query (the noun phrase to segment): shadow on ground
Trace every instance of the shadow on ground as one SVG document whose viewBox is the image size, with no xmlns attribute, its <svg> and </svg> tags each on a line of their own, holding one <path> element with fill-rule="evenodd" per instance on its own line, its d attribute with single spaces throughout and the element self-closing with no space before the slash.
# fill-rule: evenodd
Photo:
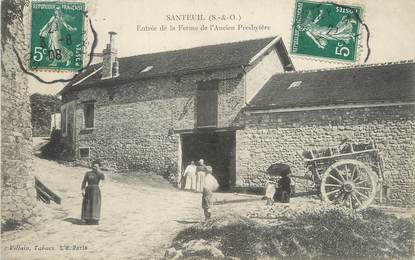
<svg viewBox="0 0 415 260">
<path fill-rule="evenodd" d="M 17 230 L 21 227 L 22 223 L 12 222 L 7 222 L 3 224 L 2 222 L 1 227 L 1 233 L 5 233 L 4 232 Z"/>
<path fill-rule="evenodd" d="M 178 223 L 183 224 L 193 224 L 200 223 L 200 221 L 190 220 L 174 220 Z"/>
<path fill-rule="evenodd" d="M 66 218 L 62 220 L 70 223 L 71 223 L 75 225 L 85 225 L 85 223 L 83 223 L 81 219 L 73 218 Z"/>
</svg>

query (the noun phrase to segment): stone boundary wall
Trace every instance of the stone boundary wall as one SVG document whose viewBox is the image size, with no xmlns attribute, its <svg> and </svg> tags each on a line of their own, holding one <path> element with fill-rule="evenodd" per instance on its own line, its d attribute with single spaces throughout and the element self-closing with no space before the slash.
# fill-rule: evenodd
<svg viewBox="0 0 415 260">
<path fill-rule="evenodd" d="M 7 26 L 6 32 L 2 30 L 2 66 L 1 89 L 1 189 L 1 203 L 2 225 L 15 225 L 20 224 L 30 218 L 34 213 L 36 195 L 34 182 L 34 178 L 30 173 L 30 162 L 32 154 L 32 141 L 31 118 L 28 88 L 28 82 L 27 75 L 20 70 L 13 48 L 14 47 L 22 58 L 26 52 L 26 45 L 24 41 L 22 15 L 23 1 L 4 1 L 2 4 L 2 27 Z M 18 11 L 16 19 L 7 21 L 4 14 L 12 9 L 8 8 L 14 8 Z"/>
<path fill-rule="evenodd" d="M 306 171 L 302 158 L 296 153 L 306 150 L 338 145 L 343 138 L 349 137 L 356 142 L 367 142 L 372 139 L 380 151 L 384 162 L 384 172 L 385 178 L 390 184 L 390 203 L 394 205 L 415 206 L 415 175 L 414 171 L 415 161 L 415 112 L 414 105 L 403 105 L 401 106 L 355 108 L 307 111 L 269 113 L 245 115 L 245 129 L 237 132 L 236 148 L 237 160 L 237 173 L 243 181 L 243 185 L 252 186 L 262 186 L 267 178 L 263 172 L 273 163 L 286 163 L 291 166 L 294 174 L 303 175 Z"/>
</svg>

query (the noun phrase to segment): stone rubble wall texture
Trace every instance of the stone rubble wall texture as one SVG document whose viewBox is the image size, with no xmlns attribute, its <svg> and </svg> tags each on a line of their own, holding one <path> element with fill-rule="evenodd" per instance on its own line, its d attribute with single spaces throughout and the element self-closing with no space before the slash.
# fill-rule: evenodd
<svg viewBox="0 0 415 260">
<path fill-rule="evenodd" d="M 10 32 L 15 38 L 2 39 L 2 66 L 1 89 L 1 163 L 1 202 L 2 224 L 19 224 L 29 219 L 34 213 L 34 209 L 36 201 L 36 194 L 34 182 L 34 178 L 30 173 L 30 162 L 32 154 L 31 146 L 32 142 L 31 117 L 30 110 L 27 75 L 21 71 L 14 52 L 13 47 L 18 51 L 20 57 L 23 57 L 27 51 L 23 31 L 23 23 L 21 18 L 17 18 L 9 27 Z M 14 4 L 21 4 L 18 0 Z"/>
<path fill-rule="evenodd" d="M 415 144 L 415 109 L 413 105 L 399 106 L 338 109 L 257 114 L 245 115 L 245 129 L 237 132 L 236 142 L 237 168 L 237 173 L 244 181 L 244 185 L 251 186 L 262 186 L 267 178 L 263 172 L 273 163 L 286 163 L 291 166 L 294 175 L 304 175 L 306 170 L 303 160 L 297 153 L 306 150 L 315 149 L 338 145 L 345 137 L 349 137 L 356 142 L 366 142 L 373 140 L 380 152 L 384 162 L 384 176 L 390 187 L 390 203 L 394 205 L 415 206 Z"/>
<path fill-rule="evenodd" d="M 236 131 L 236 163 L 237 185 L 262 187 L 266 178 L 264 172 L 271 163 L 284 162 L 291 165 L 295 173 L 303 174 L 305 170 L 304 163 L 296 152 L 318 147 L 335 146 L 347 135 L 357 142 L 366 142 L 370 139 L 374 140 L 381 151 L 384 159 L 386 177 L 391 184 L 390 197 L 392 203 L 396 205 L 413 205 L 415 183 L 412 169 L 414 168 L 413 107 L 406 106 L 340 109 L 264 114 L 254 114 L 246 116 L 242 113 L 246 98 L 245 86 L 250 91 L 255 89 L 245 84 L 261 81 L 279 70 L 277 65 L 274 70 L 258 70 L 254 68 L 273 61 L 269 61 L 275 56 L 272 52 L 255 65 L 244 70 L 238 68 L 221 71 L 198 73 L 176 77 L 157 78 L 111 86 L 99 86 L 65 94 L 63 99 L 68 109 L 68 134 L 65 141 L 76 144 L 70 148 L 77 160 L 88 162 L 94 159 L 103 159 L 105 166 L 121 170 L 139 170 L 155 172 L 159 174 L 174 175 L 180 170 L 180 136 L 174 130 L 194 130 L 196 126 L 196 93 L 198 81 L 213 79 L 219 79 L 218 116 L 218 127 L 246 127 Z M 83 129 L 83 102 L 95 101 L 95 129 Z M 79 147 L 90 147 L 90 159 L 79 158 Z"/>
<path fill-rule="evenodd" d="M 68 125 L 73 125 L 75 136 L 65 136 L 68 143 L 75 137 L 76 149 L 75 153 L 79 159 L 79 147 L 90 147 L 90 157 L 88 161 L 99 158 L 109 167 L 124 170 L 137 170 L 150 171 L 162 174 L 177 174 L 179 156 L 179 134 L 175 134 L 173 130 L 190 130 L 196 128 L 196 93 L 198 81 L 213 79 L 219 79 L 218 110 L 223 112 L 218 113 L 218 127 L 226 127 L 234 125 L 241 109 L 244 104 L 244 83 L 242 70 L 238 68 L 224 71 L 200 74 L 184 75 L 179 78 L 161 78 L 135 82 L 113 87 L 99 87 L 86 89 L 78 92 L 76 97 L 64 104 L 70 110 L 71 104 L 76 102 L 75 123 L 72 117 L 68 115 Z M 95 129 L 82 129 L 83 115 L 83 102 L 95 100 Z"/>
<path fill-rule="evenodd" d="M 245 87 L 249 90 L 255 89 L 246 85 L 254 85 L 267 79 L 277 72 L 281 72 L 282 68 L 274 49 L 247 68 L 231 68 L 221 71 L 209 71 L 174 77 L 157 78 L 108 87 L 96 87 L 68 93 L 63 96 L 64 106 L 68 108 L 68 127 L 74 131 L 69 130 L 66 137 L 67 147 L 73 151 L 74 157 L 79 159 L 79 148 L 90 147 L 90 157 L 88 161 L 98 158 L 103 160 L 107 167 L 134 170 L 138 169 L 165 174 L 172 173 L 177 174 L 180 158 L 179 149 L 180 135 L 173 132 L 173 130 L 191 130 L 196 129 L 196 91 L 198 82 L 213 79 L 219 79 L 218 100 L 218 128 L 240 126 L 239 118 L 246 99 Z M 83 115 L 83 102 L 95 100 L 95 129 L 82 129 Z M 70 143 L 76 143 L 73 148 Z"/>
</svg>

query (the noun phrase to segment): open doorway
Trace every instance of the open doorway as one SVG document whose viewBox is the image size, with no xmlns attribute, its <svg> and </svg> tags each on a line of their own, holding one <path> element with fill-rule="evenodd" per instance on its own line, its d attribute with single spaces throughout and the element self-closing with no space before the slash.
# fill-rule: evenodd
<svg viewBox="0 0 415 260">
<path fill-rule="evenodd" d="M 181 134 L 182 164 L 183 170 L 192 160 L 196 162 L 200 159 L 204 159 L 207 165 L 213 166 L 213 174 L 218 181 L 220 186 L 219 189 L 223 191 L 229 190 L 235 179 L 235 131 L 228 131 L 224 132 L 209 132 L 197 133 Z"/>
</svg>

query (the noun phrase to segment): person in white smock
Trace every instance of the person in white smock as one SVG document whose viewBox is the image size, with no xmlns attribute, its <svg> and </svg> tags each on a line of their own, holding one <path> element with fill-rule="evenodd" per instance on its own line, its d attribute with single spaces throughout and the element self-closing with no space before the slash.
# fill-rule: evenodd
<svg viewBox="0 0 415 260">
<path fill-rule="evenodd" d="M 185 185 L 184 189 L 187 190 L 195 190 L 196 188 L 196 172 L 197 166 L 196 166 L 194 161 L 191 161 L 190 165 L 187 166 L 184 172 Z"/>
</svg>

